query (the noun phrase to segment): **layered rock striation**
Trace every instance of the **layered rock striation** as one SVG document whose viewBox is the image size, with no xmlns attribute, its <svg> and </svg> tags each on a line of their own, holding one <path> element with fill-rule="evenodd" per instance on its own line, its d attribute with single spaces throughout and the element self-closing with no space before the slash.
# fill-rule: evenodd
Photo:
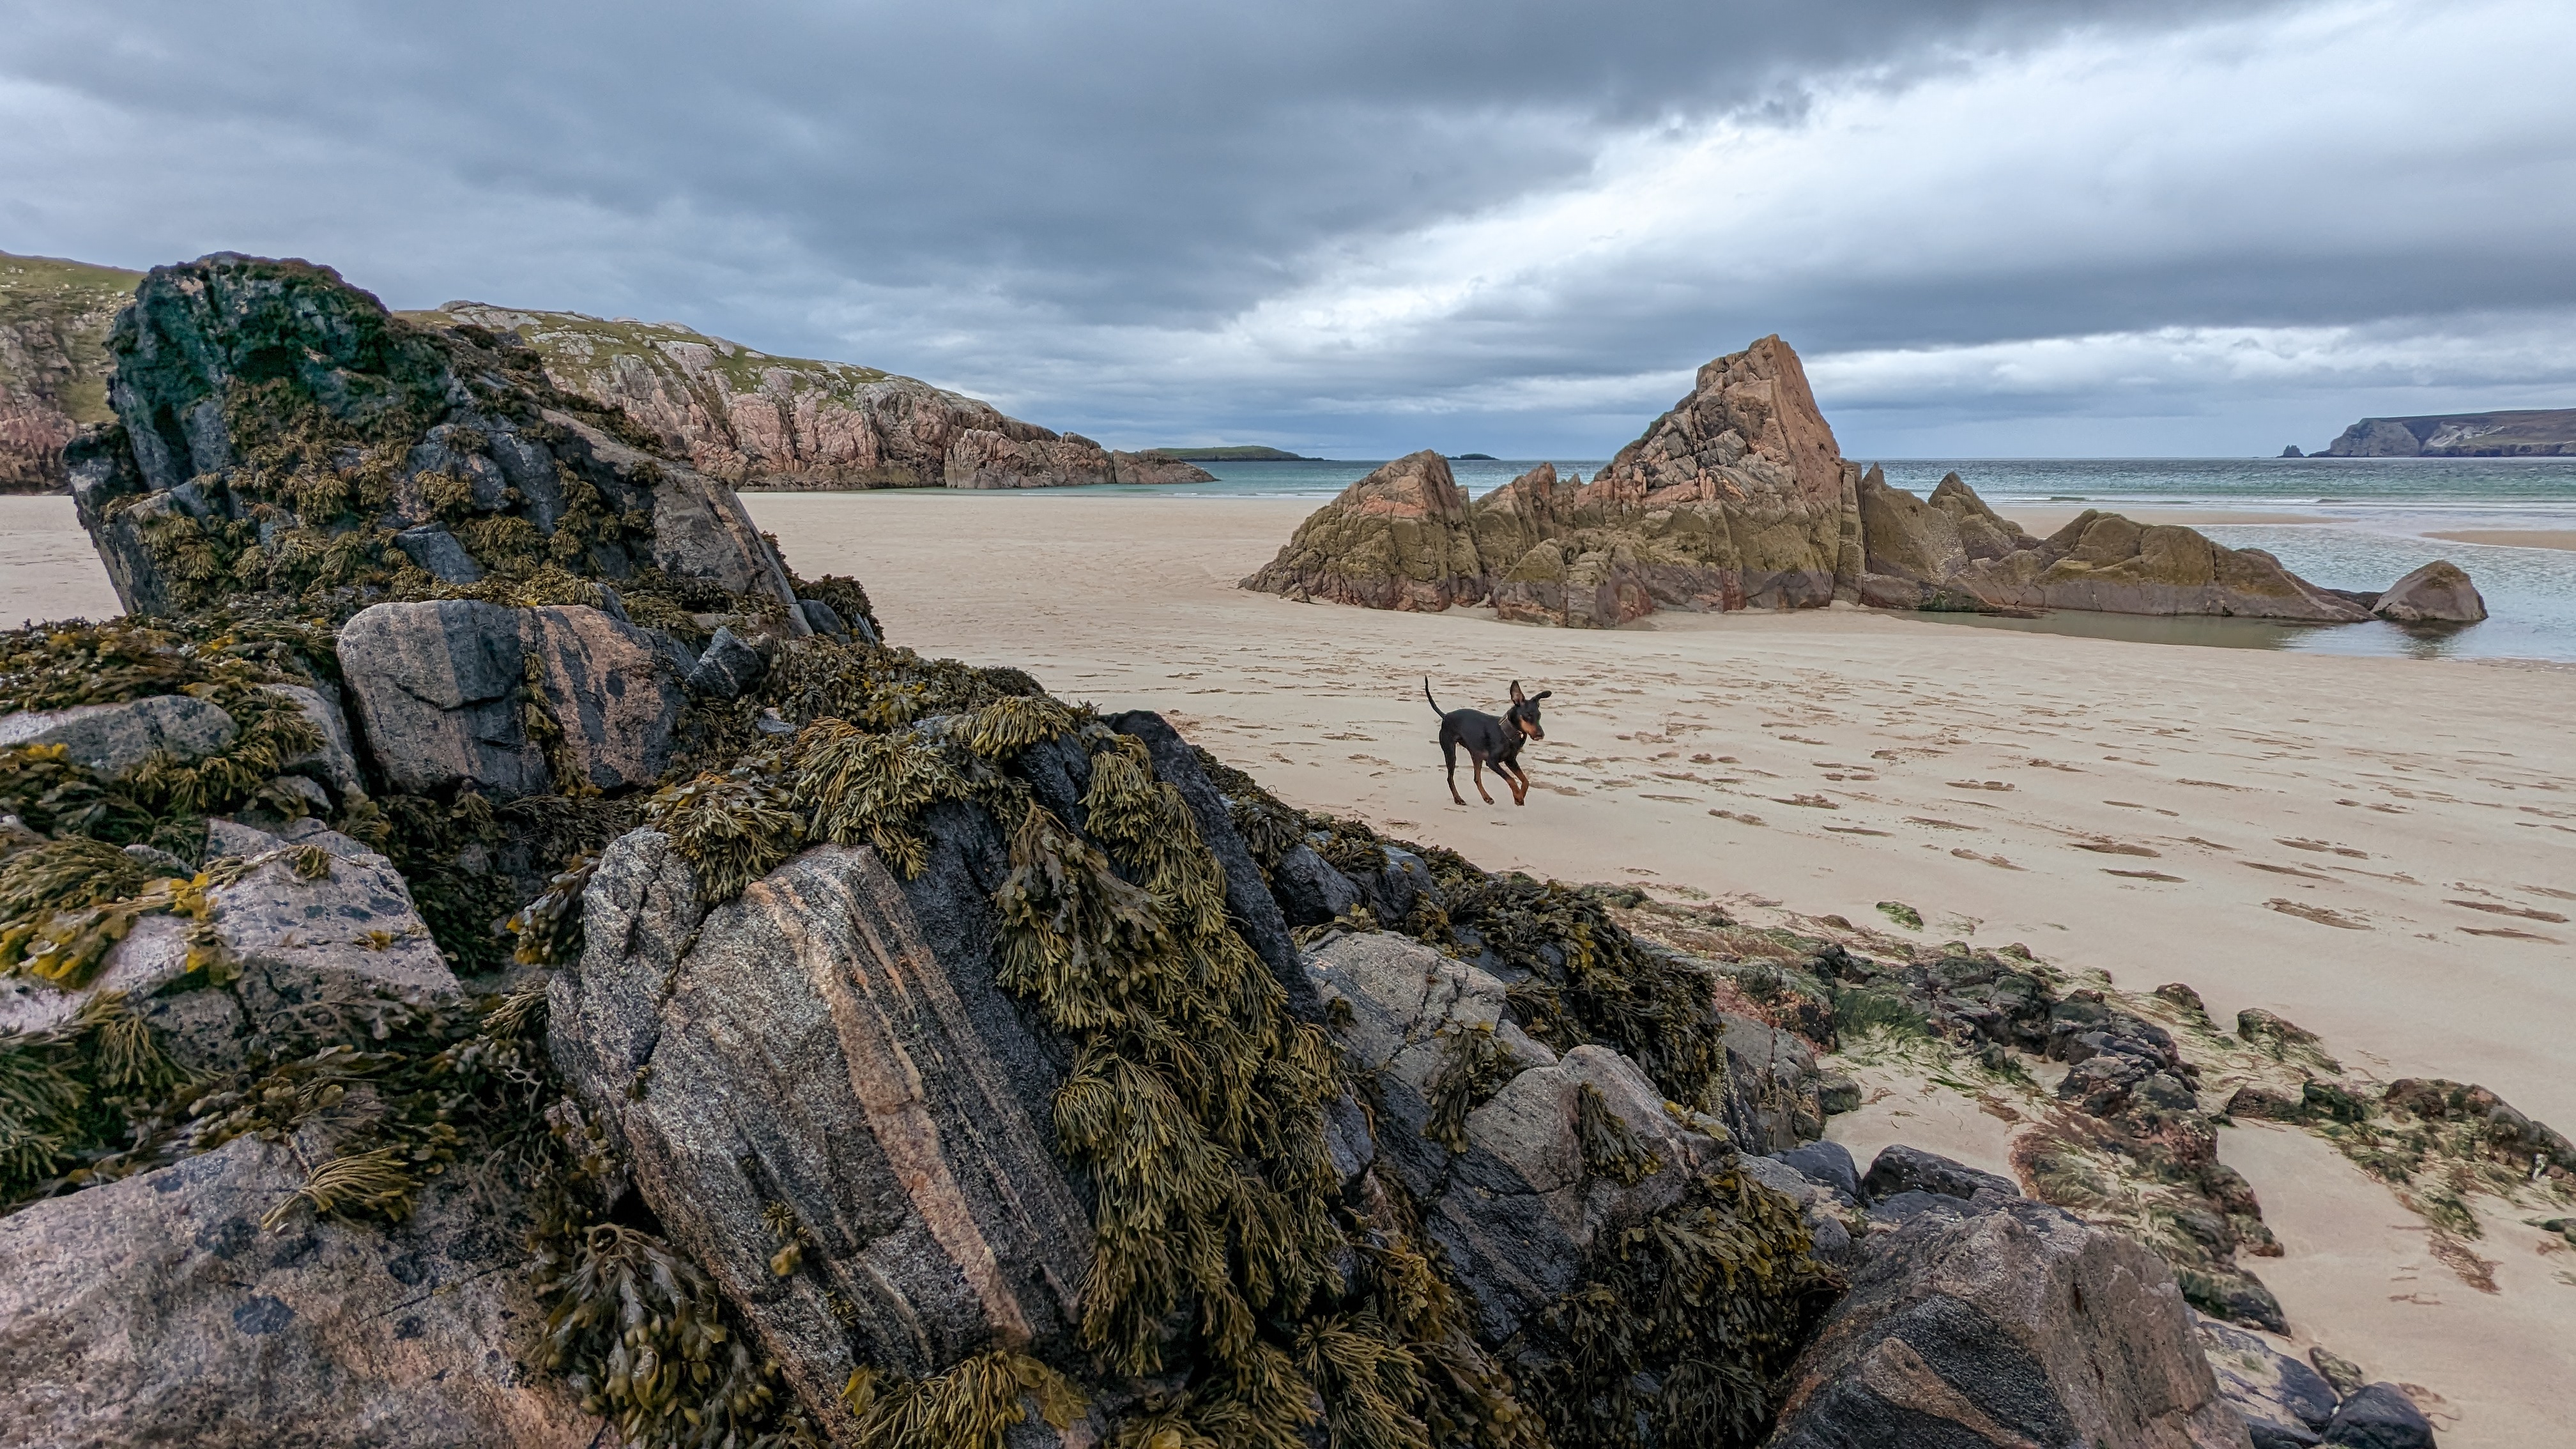
<svg viewBox="0 0 2576 1449">
<path fill-rule="evenodd" d="M 62 450 L 81 427 L 109 421 L 106 343 L 111 324 L 140 279 L 137 273 L 61 260 L 0 254 L 0 492 L 54 492 L 67 485 Z"/>
<path fill-rule="evenodd" d="M 2328 590 L 2303 581 L 2262 550 L 2225 548 L 2192 529 L 2089 511 L 2043 540 L 1996 514 L 1953 472 L 1923 499 L 1842 458 L 1793 351 L 1775 335 L 1703 367 L 1691 394 L 1586 484 L 1545 464 L 1476 500 L 1465 499 L 1435 453 L 1419 453 L 1385 465 L 1308 519 L 1273 562 L 1241 582 L 1247 589 L 1384 608 L 1429 609 L 1488 603 L 1503 620 L 1613 628 L 1667 607 L 1692 611 L 1816 607 L 1841 599 L 1886 608 L 2018 612 L 2063 609 L 2154 615 L 2214 615 L 2340 624 L 2377 616 L 2405 622 L 2474 622 L 2485 614 L 2464 574 L 2442 563 L 2380 596 Z"/>
</svg>

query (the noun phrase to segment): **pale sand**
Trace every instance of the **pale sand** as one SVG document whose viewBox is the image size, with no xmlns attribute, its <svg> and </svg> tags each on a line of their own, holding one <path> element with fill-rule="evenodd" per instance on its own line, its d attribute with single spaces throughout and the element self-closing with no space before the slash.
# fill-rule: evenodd
<svg viewBox="0 0 2576 1449">
<path fill-rule="evenodd" d="M 2296 512 L 2246 512 L 2123 506 L 2098 510 L 2118 513 L 2141 523 L 2188 526 L 2322 524 L 2340 521 L 2331 515 Z M 2034 534 L 2045 537 L 2097 505 L 2021 505 L 1996 508 L 1996 512 Z"/>
<path fill-rule="evenodd" d="M 1359 815 L 1396 834 L 1453 847 L 1487 866 L 1883 922 L 1873 904 L 1901 900 L 1923 912 L 1928 940 L 2017 941 L 2064 966 L 2105 968 L 2129 988 L 2188 981 L 2221 1021 L 2260 1005 L 2321 1033 L 2344 1062 L 2386 1077 L 2420 1073 L 2483 1082 L 2539 1118 L 2575 1126 L 2576 925 L 2465 908 L 2457 900 L 2576 918 L 2576 741 L 2564 724 L 2576 677 L 2568 670 L 2161 646 L 1954 627 L 1852 610 L 1656 617 L 1646 626 L 1606 633 L 1503 626 L 1479 610 L 1426 616 L 1292 603 L 1235 589 L 1313 508 L 1310 501 L 910 493 L 751 496 L 751 509 L 805 575 L 845 572 L 864 579 L 893 638 L 929 653 L 1022 666 L 1064 697 L 1162 710 L 1188 735 L 1300 805 Z M 2435 1387 L 2461 1416 L 2452 1447 L 2536 1442 L 2496 1428 L 2525 1410 L 2576 1423 L 2576 1377 L 2534 1378 L 2525 1360 L 2427 1348 L 2425 1310 L 2371 1272 L 2294 1256 L 2254 1263 L 2299 1323 L 2381 1375 Z M 1547 690 L 1548 737 L 1523 757 L 1537 785 L 1526 808 L 1447 802 L 1420 677 L 1428 672 L 1444 706 L 1498 707 L 1510 678 Z M 114 608 L 65 499 L 0 499 L 0 619 Z M 2395 1202 L 2326 1155 L 2256 1177 L 2268 1211 L 2290 1221 L 2405 1222 Z M 1904 1134 L 1990 1167 L 2006 1125 L 1961 1104 L 1890 1100 L 1835 1133 L 1859 1147 Z M 2576 1289 L 2542 1275 L 2491 1302 L 2576 1342 Z M 2466 1314 L 2488 1302 L 2455 1282 L 2442 1292 Z"/>
<path fill-rule="evenodd" d="M 2576 551 L 2576 530 L 2563 529 L 2515 530 L 2468 529 L 2427 533 L 2425 537 L 2446 541 L 2528 548 Z"/>
</svg>

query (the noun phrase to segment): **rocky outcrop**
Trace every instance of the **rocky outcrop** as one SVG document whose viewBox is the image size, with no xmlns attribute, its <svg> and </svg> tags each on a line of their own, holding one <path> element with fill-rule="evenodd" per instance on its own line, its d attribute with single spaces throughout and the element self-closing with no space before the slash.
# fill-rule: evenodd
<svg viewBox="0 0 2576 1449">
<path fill-rule="evenodd" d="M 1587 484 L 1542 465 L 1467 507 L 1435 453 L 1416 454 L 1380 469 L 1312 517 L 1273 563 L 1243 582 L 1244 588 L 1386 608 L 1434 609 L 1491 601 L 1502 618 L 1577 627 L 1616 627 L 1660 608 L 1707 610 L 1824 605 L 1858 573 L 1858 530 L 1849 517 L 1858 470 L 1841 459 L 1794 352 L 1776 336 L 1702 367 L 1693 390 Z M 1435 462 L 1445 493 L 1416 482 Z"/>
<path fill-rule="evenodd" d="M 1354 484 L 1303 523 L 1277 558 L 1241 583 L 1244 588 L 1283 595 L 1394 610 L 1436 612 L 1456 605 L 1480 603 L 1490 591 L 1464 497 L 1442 455 L 1427 449 L 1387 463 Z"/>
<path fill-rule="evenodd" d="M 643 831 L 613 845 L 586 895 L 588 954 L 554 985 L 553 1050 L 559 1070 L 609 1126 L 668 1235 L 746 1312 L 765 1351 L 787 1367 L 798 1398 L 833 1424 L 847 1419 L 838 1390 L 859 1365 L 929 1374 L 993 1346 L 1065 1353 L 1091 1246 L 1083 1204 L 1048 1151 L 1047 1100 L 1063 1071 L 994 980 L 992 941 L 972 945 L 941 930 L 965 917 L 990 923 L 990 908 L 955 860 L 925 875 L 939 898 L 920 911 L 873 850 L 824 847 L 806 853 L 712 911 L 699 900 L 695 874 L 661 834 Z M 775 1266 L 786 1243 L 802 1245 L 793 1269 Z"/>
<path fill-rule="evenodd" d="M 238 591 L 453 585 L 487 572 L 520 578 L 548 565 L 590 579 L 630 580 L 646 569 L 775 602 L 786 633 L 805 632 L 783 566 L 727 487 L 672 458 L 652 456 L 611 435 L 612 416 L 584 410 L 546 382 L 533 355 L 482 328 L 433 328 L 399 320 L 326 268 L 222 254 L 148 273 L 108 338 L 115 423 L 78 438 L 65 454 L 79 511 L 129 611 L 168 614 Z"/>
<path fill-rule="evenodd" d="M 2482 598 L 2465 571 L 2445 560 L 2430 563 L 2416 569 L 2376 597 L 2370 608 L 2374 616 L 2397 623 L 2475 623 L 2488 617 Z"/>
<path fill-rule="evenodd" d="M 2189 527 L 2137 523 L 2117 515 L 2088 510 L 2046 539 L 2036 539 L 1990 510 L 1953 472 L 1925 500 L 1886 485 L 1875 468 L 1859 482 L 1858 497 L 1867 566 L 1858 586 L 1863 601 L 1879 607 L 1984 610 L 2070 609 L 2148 615 L 2210 615 L 2324 622 L 2354 622 L 2370 616 L 2362 604 L 2299 579 L 2263 550 L 2224 548 Z"/>
<path fill-rule="evenodd" d="M 62 450 L 80 428 L 108 421 L 106 339 L 115 314 L 131 297 L 139 274 L 63 260 L 0 254 L 0 493 L 60 491 L 67 483 Z"/>
<path fill-rule="evenodd" d="M 1159 452 L 1149 451 L 1141 453 L 1116 451 L 1110 454 L 1114 481 L 1122 484 L 1153 485 L 1185 484 L 1217 481 L 1214 475 L 1190 462 Z"/>
<path fill-rule="evenodd" d="M 2044 1205 L 1988 1192 L 1921 1211 L 1867 1242 L 1849 1294 L 1832 1312 L 1817 1340 L 1790 1372 L 1772 1449 L 1850 1449 L 1889 1444 L 1990 1445 L 2115 1444 L 2145 1449 L 2245 1449 L 2250 1442 L 2238 1415 L 2222 1400 L 2170 1271 L 2145 1248 Z"/>
<path fill-rule="evenodd" d="M 107 1449 L 164 1442 L 230 1449 L 341 1445 L 386 1449 L 446 1449 L 459 1445 L 583 1447 L 601 1432 L 567 1387 L 529 1364 L 544 1315 L 522 1271 L 530 1207 L 517 1191 L 493 1182 L 434 1187 L 400 1225 L 298 1219 L 272 1233 L 260 1221 L 307 1178 L 291 1148 L 243 1137 L 219 1150 L 0 1217 L 0 1445 L 12 1449 Z"/>
<path fill-rule="evenodd" d="M 803 490 L 892 487 L 1042 487 L 1112 481 L 1112 457 L 1089 440 L 1009 418 L 989 404 L 884 371 L 849 364 L 774 356 L 674 324 L 506 308 L 460 301 L 412 317 L 442 325 L 468 324 L 517 337 L 536 352 L 555 386 L 620 413 L 656 438 L 664 451 L 737 488 Z"/>
<path fill-rule="evenodd" d="M 504 799 L 544 792 L 555 785 L 551 745 L 572 780 L 589 789 L 612 790 L 652 783 L 668 762 L 682 704 L 681 666 L 654 635 L 581 605 L 517 610 L 469 600 L 374 605 L 352 617 L 339 633 L 340 660 L 380 769 L 398 789 L 421 791 L 470 782 L 485 794 Z"/>
<path fill-rule="evenodd" d="M 1305 958 L 1347 1062 L 1370 1079 L 1381 1114 L 1375 1139 L 1414 1200 L 1426 1204 L 1426 1227 L 1478 1304 L 1484 1339 L 1499 1345 L 1579 1280 L 1584 1255 L 1603 1233 L 1630 1226 L 1679 1201 L 1690 1178 L 1728 1158 L 1722 1138 L 1677 1122 L 1636 1063 L 1618 1053 L 1586 1044 L 1559 1057 L 1507 1018 L 1505 986 L 1491 975 L 1400 935 L 1338 936 Z M 1581 1127 L 1587 1097 L 1619 1122 L 1642 1156 L 1632 1181 L 1603 1173 L 1597 1156 L 1588 1159 Z M 1479 1071 L 1502 1079 L 1479 1101 L 1463 1079 Z"/>
<path fill-rule="evenodd" d="M 218 753 L 233 742 L 238 732 L 234 720 L 217 705 L 188 695 L 155 695 L 121 704 L 79 706 L 53 711 L 25 712 L 0 718 L 0 748 L 24 745 L 62 746 L 69 758 L 108 780 L 122 780 L 162 753 L 184 762 Z"/>
<path fill-rule="evenodd" d="M 1843 459 L 1793 351 L 1775 335 L 1701 368 L 1694 390 L 1585 485 L 1545 464 L 1468 504 L 1440 468 L 1442 490 L 1422 483 L 1434 454 L 1417 454 L 1381 468 L 1310 517 L 1273 562 L 1241 583 L 1247 589 L 1382 608 L 1431 609 L 1490 602 L 1500 619 L 1574 627 L 1618 627 L 1661 609 L 1815 608 L 1839 598 L 1886 608 L 2018 612 L 2054 609 L 2350 623 L 2371 617 L 2367 598 L 2311 586 L 2261 550 L 2223 548 L 2195 530 L 2089 511 L 2044 540 L 1995 513 L 1953 472 L 1922 499 Z M 2414 582 L 2394 609 L 2448 618 L 2466 612 L 2475 598 L 2464 577 Z"/>
<path fill-rule="evenodd" d="M 1096 444 L 1078 435 L 1021 439 L 993 429 L 969 429 L 959 433 L 949 448 L 942 480 L 950 488 L 991 489 L 1088 485 L 1113 481 L 1109 456 Z"/>
<path fill-rule="evenodd" d="M 2362 419 L 2344 430 L 2318 457 L 2430 457 L 2576 456 L 2576 409 L 2534 409 L 2465 414 Z"/>
</svg>

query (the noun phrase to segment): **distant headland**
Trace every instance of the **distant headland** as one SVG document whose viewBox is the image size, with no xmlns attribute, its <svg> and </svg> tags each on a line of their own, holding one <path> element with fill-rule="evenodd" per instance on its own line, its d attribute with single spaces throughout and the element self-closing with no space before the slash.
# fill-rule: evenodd
<svg viewBox="0 0 2576 1449">
<path fill-rule="evenodd" d="M 1327 461 L 1268 446 L 1247 445 L 1207 447 L 1159 447 L 1143 450 L 1149 454 L 1190 462 L 1217 461 L 1235 462 L 1270 461 Z"/>
<path fill-rule="evenodd" d="M 2316 457 L 2465 457 L 2576 456 L 2576 407 L 2364 419 L 2350 426 Z"/>
</svg>

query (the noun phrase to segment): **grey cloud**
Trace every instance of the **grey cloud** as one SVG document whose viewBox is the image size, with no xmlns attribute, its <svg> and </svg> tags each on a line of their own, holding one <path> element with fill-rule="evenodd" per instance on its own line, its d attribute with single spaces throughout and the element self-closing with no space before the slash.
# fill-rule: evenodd
<svg viewBox="0 0 2576 1449">
<path fill-rule="evenodd" d="M 2520 201 L 2478 196 L 2476 182 L 2395 169 L 2424 205 L 2501 209 L 2508 223 L 2421 237 L 2385 223 L 2391 197 L 2347 194 L 2249 155 L 2121 245 L 2067 246 L 2013 216 L 1988 218 L 1992 249 L 1964 260 L 1916 247 L 1917 218 L 1849 210 L 1888 259 L 1862 268 L 1799 263 L 1800 237 L 1780 238 L 1781 266 L 1754 281 L 1711 258 L 1651 257 L 1475 303 L 1389 345 L 1200 362 L 1228 321 L 1421 228 L 1583 182 L 1619 138 L 1729 115 L 1755 127 L 1797 128 L 1819 86 L 1903 86 L 2074 36 L 2103 46 L 2250 7 L 2038 0 L 1870 0 L 1854 3 L 1413 4 L 1332 0 L 1297 5 L 771 4 L 203 6 L 0 3 L 0 114 L 69 117 L 62 136 L 0 135 L 0 245 L 140 264 L 227 245 L 316 256 L 405 306 L 457 296 L 676 319 L 768 347 L 894 366 L 1120 442 L 1223 435 L 1377 454 L 1416 444 L 1540 450 L 1626 438 L 1706 355 L 1782 329 L 1810 354 L 2184 325 L 2288 325 L 2576 303 L 2547 166 Z M 1573 406 L 1496 404 L 1517 378 L 1586 382 Z M 2063 411 L 2065 400 L 1949 398 L 1938 405 L 1990 415 Z M 2246 190 L 2277 187 L 2277 227 L 2245 229 Z M 1872 398 L 1866 412 L 1904 424 L 1920 407 Z"/>
</svg>

